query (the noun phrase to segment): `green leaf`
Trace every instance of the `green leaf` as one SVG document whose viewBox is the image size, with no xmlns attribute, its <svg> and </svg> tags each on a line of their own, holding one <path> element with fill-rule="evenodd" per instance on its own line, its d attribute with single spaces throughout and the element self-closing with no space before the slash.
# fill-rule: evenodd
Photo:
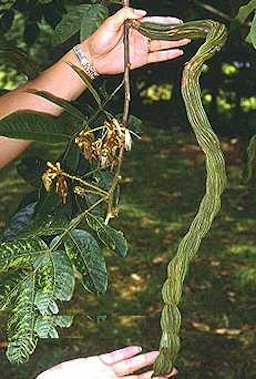
<svg viewBox="0 0 256 379">
<path fill-rule="evenodd" d="M 39 74 L 39 68 L 37 63 L 29 57 L 27 55 L 24 51 L 20 49 L 13 46 L 11 46 L 9 42 L 0 42 L 0 60 L 2 60 L 7 63 L 15 67 L 16 70 L 20 73 L 27 75 L 29 79 L 31 79 L 35 77 Z"/>
<path fill-rule="evenodd" d="M 94 177 L 95 183 L 101 188 L 107 191 L 109 191 L 112 185 L 113 179 L 113 173 L 107 170 L 101 170 L 95 172 Z"/>
<path fill-rule="evenodd" d="M 107 7 L 101 4 L 93 4 L 84 12 L 81 23 L 80 40 L 81 42 L 88 38 L 89 36 L 95 32 L 108 16 L 109 12 Z"/>
<path fill-rule="evenodd" d="M 101 103 L 101 99 L 99 94 L 92 85 L 88 77 L 84 71 L 78 67 L 72 64 L 73 63 L 68 63 L 73 70 L 78 74 L 92 95 L 99 106 L 103 105 Z"/>
<path fill-rule="evenodd" d="M 37 346 L 38 340 L 36 337 L 32 338 L 27 337 L 23 335 L 23 337 L 18 339 L 18 338 L 9 342 L 8 345 L 6 354 L 11 364 L 21 364 L 26 363 L 29 359 L 30 355 L 32 355 Z"/>
<path fill-rule="evenodd" d="M 70 300 L 73 294 L 75 281 L 74 280 L 74 276 L 72 264 L 68 256 L 65 251 L 55 251 L 50 254 L 46 255 L 41 263 L 40 267 L 38 271 L 38 279 L 41 290 L 36 293 L 35 303 L 41 314 L 44 315 L 53 313 L 57 313 L 58 309 L 55 304 L 55 300 L 68 301 Z"/>
<path fill-rule="evenodd" d="M 79 111 L 79 109 L 75 108 L 71 103 L 64 99 L 58 97 L 46 91 L 40 91 L 32 89 L 31 89 L 26 92 L 42 97 L 64 109 L 67 113 L 75 119 L 82 122 L 85 122 L 85 117 L 82 112 Z"/>
<path fill-rule="evenodd" d="M 128 128 L 132 131 L 138 134 L 140 134 L 142 132 L 143 128 L 143 121 L 137 117 L 133 115 L 129 115 L 128 122 Z M 119 122 L 122 123 L 122 119 L 123 115 L 121 114 L 119 114 L 116 116 Z"/>
<path fill-rule="evenodd" d="M 68 11 L 63 17 L 61 21 L 57 25 L 55 29 L 54 43 L 57 44 L 62 44 L 71 37 L 75 34 L 79 32 L 81 27 L 81 22 L 85 13 L 92 6 L 89 4 L 81 4 L 76 6 L 72 6 Z"/>
<path fill-rule="evenodd" d="M 132 115 L 130 115 L 128 121 L 128 125 L 129 129 L 136 133 L 140 134 L 142 132 L 143 126 L 143 121 L 137 117 Z"/>
<path fill-rule="evenodd" d="M 254 135 L 250 140 L 249 145 L 247 149 L 248 158 L 247 167 L 246 177 L 246 181 L 249 182 L 255 177 L 256 158 L 256 135 Z"/>
<path fill-rule="evenodd" d="M 46 165 L 47 161 L 37 156 L 35 156 L 31 155 L 22 157 L 21 161 L 16 166 L 18 174 L 26 181 L 30 184 L 36 187 L 38 187 L 42 185 L 42 175 L 45 170 Z"/>
<path fill-rule="evenodd" d="M 106 246 L 117 254 L 122 257 L 124 257 L 127 255 L 128 245 L 126 240 L 122 232 L 116 230 L 108 225 L 105 224 L 103 219 L 99 217 L 95 216 L 91 214 L 86 215 L 86 220 L 88 224 L 97 234 L 99 238 L 104 244 Z"/>
<path fill-rule="evenodd" d="M 69 220 L 63 215 L 62 217 L 56 214 L 51 217 L 47 218 L 41 222 L 36 221 L 32 221 L 31 224 L 22 229 L 19 234 L 19 238 L 37 237 L 42 236 L 51 236 L 63 232 L 67 229 L 69 224 Z"/>
<path fill-rule="evenodd" d="M 45 254 L 48 250 L 48 247 L 45 242 L 39 239 L 35 238 L 24 240 L 18 240 L 13 242 L 7 243 L 2 243 L 0 246 L 0 272 L 5 272 L 12 268 L 16 269 L 21 267 L 32 266 L 38 256 Z"/>
<path fill-rule="evenodd" d="M 14 240 L 19 233 L 31 222 L 33 215 L 35 210 L 36 202 L 34 202 L 18 210 L 10 220 L 9 227 L 5 230 L 4 235 L 4 241 L 8 242 Z"/>
<path fill-rule="evenodd" d="M 246 43 L 247 42 L 253 45 L 253 46 L 256 50 L 256 14 L 255 12 L 254 18 L 253 18 L 251 26 L 250 31 L 246 39 Z"/>
<path fill-rule="evenodd" d="M 78 167 L 81 155 L 81 152 L 77 144 L 76 144 L 73 139 L 68 145 L 66 149 L 62 155 L 57 161 L 61 162 L 61 167 L 62 167 L 69 172 L 77 172 Z"/>
<path fill-rule="evenodd" d="M 43 318 L 38 318 L 35 323 L 35 331 L 39 338 L 46 339 L 44 338 L 49 338 L 58 339 L 59 337 L 58 331 L 56 329 L 54 325 L 53 317 L 41 317 Z"/>
<path fill-rule="evenodd" d="M 34 326 L 36 314 L 34 308 L 34 301 L 36 286 L 36 282 L 35 275 L 31 275 L 21 285 L 19 296 L 18 296 L 12 313 L 9 319 L 8 326 L 8 340 L 7 357 L 11 363 L 19 364 L 28 361 L 29 357 L 35 349 L 38 341 L 38 339 L 34 333 Z"/>
<path fill-rule="evenodd" d="M 35 325 L 35 331 L 40 338 L 59 338 L 59 335 L 57 330 L 56 329 L 57 326 L 68 328 L 72 325 L 73 317 L 71 316 L 42 316 L 44 317 L 37 318 Z"/>
<path fill-rule="evenodd" d="M 4 284 L 0 286 L 0 310 L 2 311 L 6 309 L 11 308 L 11 304 L 13 303 L 13 299 L 16 298 L 20 288 L 20 284 L 27 278 L 28 274 L 25 270 L 21 270 L 17 271 L 13 271 L 15 272 L 8 271 L 8 272 L 1 275 L 1 282 Z"/>
<path fill-rule="evenodd" d="M 14 4 L 17 1 L 15 0 L 1 0 L 1 11 L 3 10 L 7 10 L 11 8 Z"/>
<path fill-rule="evenodd" d="M 49 292 L 49 288 L 47 288 L 37 292 L 35 298 L 35 304 L 39 311 L 42 315 L 54 314 L 54 315 L 59 313 L 59 308 L 51 293 L 50 295 Z"/>
<path fill-rule="evenodd" d="M 102 257 L 100 248 L 97 242 L 92 235 L 85 231 L 80 229 L 76 229 L 69 233 L 68 237 L 65 243 L 67 251 L 75 266 L 78 271 L 82 274 L 83 282 L 84 287 L 89 291 L 95 293 L 102 294 L 106 291 L 108 283 L 108 277 L 106 265 L 103 257 Z"/>
<path fill-rule="evenodd" d="M 252 0 L 247 4 L 245 5 L 240 7 L 239 11 L 235 19 L 238 22 L 242 24 L 243 24 L 250 15 L 256 8 L 256 0 Z"/>
<path fill-rule="evenodd" d="M 68 141 L 73 137 L 73 131 L 71 126 L 65 123 L 61 122 L 61 119 L 55 117 L 44 113 L 32 111 L 20 111 L 11 114 L 8 116 L 0 120 L 0 132 L 2 136 L 19 139 L 23 139 L 37 141 L 50 144 L 56 144 Z"/>
</svg>

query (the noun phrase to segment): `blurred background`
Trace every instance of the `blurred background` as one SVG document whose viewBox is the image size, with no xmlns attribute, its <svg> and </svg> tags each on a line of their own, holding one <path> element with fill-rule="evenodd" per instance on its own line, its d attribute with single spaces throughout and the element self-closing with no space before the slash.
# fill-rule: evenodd
<svg viewBox="0 0 256 379">
<path fill-rule="evenodd" d="M 123 260 L 106 254 L 110 275 L 110 291 L 101 299 L 88 294 L 78 285 L 75 297 L 65 308 L 76 315 L 73 327 L 63 333 L 59 341 L 42 341 L 28 364 L 13 368 L 6 359 L 4 351 L 6 344 L 4 329 L 0 327 L 0 377 L 7 379 L 33 379 L 38 372 L 66 359 L 100 353 L 130 344 L 142 344 L 145 350 L 157 348 L 160 333 L 158 320 L 161 307 L 161 288 L 169 259 L 174 255 L 179 241 L 187 230 L 204 192 L 205 172 L 204 159 L 189 126 L 180 92 L 180 82 L 183 66 L 195 52 L 200 43 L 194 42 L 185 48 L 185 56 L 175 61 L 148 66 L 132 73 L 132 113 L 144 121 L 142 140 L 133 144 L 132 152 L 127 154 L 123 170 L 121 217 L 115 222 L 124 232 L 130 243 L 129 256 Z M 149 15 L 172 15 L 187 21 L 198 19 L 213 18 L 227 24 L 230 39 L 224 49 L 204 67 L 201 83 L 204 104 L 214 129 L 221 139 L 227 163 L 228 187 L 223 197 L 223 208 L 212 229 L 200 250 L 200 256 L 192 265 L 186 280 L 182 308 L 183 317 L 182 350 L 176 366 L 180 369 L 179 378 L 208 379 L 212 378 L 247 379 L 256 378 L 255 341 L 256 307 L 254 297 L 256 286 L 255 256 L 256 252 L 256 201 L 254 176 L 249 184 L 244 181 L 244 173 L 247 160 L 246 151 L 250 137 L 256 134 L 256 91 L 255 87 L 256 51 L 244 41 L 250 29 L 248 24 L 240 26 L 233 21 L 240 7 L 248 1 L 230 1 L 164 0 L 152 2 L 135 0 L 130 3 L 134 7 L 146 9 Z M 61 1 L 18 0 L 0 3 L 0 41 L 21 48 L 40 64 L 41 69 L 47 67 L 78 41 L 76 34 L 62 46 L 54 44 L 54 29 L 69 8 L 86 1 Z M 16 162 L 0 172 L 0 228 L 2 231 L 24 195 L 34 189 L 17 174 Z M 26 77 L 17 71 L 12 60 L 0 55 L 0 91 L 11 90 L 26 81 Z M 57 157 L 59 152 L 38 144 L 33 146 L 26 154 L 27 158 L 35 155 L 47 159 Z M 99 80 L 98 84 L 102 93 L 113 90 L 120 81 L 121 76 Z M 115 97 L 111 107 L 117 114 L 123 109 L 123 93 Z M 89 99 L 87 94 L 76 103 L 82 108 Z M 110 3 L 110 8 L 113 13 L 120 5 Z M 6 315 L 0 315 L 2 325 Z"/>
</svg>

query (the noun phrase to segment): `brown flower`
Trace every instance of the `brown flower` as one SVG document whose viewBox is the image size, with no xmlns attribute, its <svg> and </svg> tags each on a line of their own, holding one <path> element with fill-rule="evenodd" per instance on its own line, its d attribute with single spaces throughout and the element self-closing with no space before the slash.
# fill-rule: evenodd
<svg viewBox="0 0 256 379">
<path fill-rule="evenodd" d="M 59 162 L 55 162 L 57 163 L 55 165 L 50 162 L 47 162 L 47 170 L 43 173 L 42 178 L 43 183 L 45 188 L 47 192 L 49 192 L 52 185 L 55 183 L 56 187 L 55 186 L 56 192 L 62 199 L 64 205 L 65 204 L 67 199 L 68 191 L 68 184 L 66 179 L 64 175 Z"/>
</svg>

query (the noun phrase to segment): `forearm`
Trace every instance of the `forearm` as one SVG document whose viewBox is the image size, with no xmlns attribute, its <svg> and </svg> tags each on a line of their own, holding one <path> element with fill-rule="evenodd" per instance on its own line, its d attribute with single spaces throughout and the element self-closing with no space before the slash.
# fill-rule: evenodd
<svg viewBox="0 0 256 379">
<path fill-rule="evenodd" d="M 71 51 L 65 55 L 56 63 L 33 80 L 29 81 L 24 85 L 0 98 L 0 119 L 18 110 L 31 110 L 45 112 L 57 116 L 62 112 L 62 108 L 41 97 L 25 92 L 29 89 L 34 89 L 47 91 L 57 96 L 65 99 L 69 101 L 74 100 L 80 96 L 82 92 L 86 89 L 84 84 L 79 77 L 74 71 L 66 62 L 70 62 L 78 66 L 79 64 L 74 53 Z M 8 139 L 10 138 L 0 137 L 0 169 L 14 159 L 30 145 L 31 141 Z M 1 126 L 0 128 L 0 136 L 1 134 Z"/>
</svg>

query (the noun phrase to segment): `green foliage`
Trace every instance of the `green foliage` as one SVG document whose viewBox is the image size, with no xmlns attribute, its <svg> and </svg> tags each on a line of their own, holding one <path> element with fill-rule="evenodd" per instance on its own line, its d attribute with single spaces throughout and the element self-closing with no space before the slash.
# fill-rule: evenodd
<svg viewBox="0 0 256 379">
<path fill-rule="evenodd" d="M 108 9 L 106 6 L 99 4 L 81 4 L 74 7 L 70 7 L 67 12 L 63 17 L 60 23 L 56 26 L 55 31 L 55 36 L 54 40 L 56 44 L 63 43 L 72 37 L 75 33 L 80 33 L 80 40 L 83 41 L 96 30 L 107 17 L 108 15 Z"/>
<path fill-rule="evenodd" d="M 101 249 L 93 236 L 84 230 L 77 229 L 73 230 L 69 225 L 60 236 L 54 238 L 49 246 L 41 239 L 37 237 L 21 239 L 1 244 L 1 252 L 0 271 L 8 273 L 5 279 L 5 290 L 0 294 L 1 309 L 7 308 L 10 312 L 8 327 L 8 339 L 9 343 L 7 353 L 9 360 L 14 363 L 23 363 L 29 359 L 29 355 L 33 353 L 39 338 L 58 338 L 56 327 L 70 327 L 72 320 L 72 316 L 56 316 L 59 312 L 58 301 L 69 301 L 73 295 L 75 280 L 73 266 L 81 273 L 84 286 L 88 291 L 98 294 L 103 294 L 107 290 L 108 276 L 104 259 L 101 254 Z M 49 234 L 49 230 L 45 228 L 41 234 Z M 59 245 L 65 246 L 65 250 L 60 250 Z M 60 230 L 55 227 L 55 233 Z M 74 220 L 72 226 L 77 224 Z"/>
<path fill-rule="evenodd" d="M 247 149 L 248 158 L 247 169 L 246 178 L 247 182 L 253 181 L 251 180 L 254 179 L 255 175 L 256 157 L 256 135 L 254 135 L 251 139 L 249 143 L 249 145 Z"/>
<path fill-rule="evenodd" d="M 254 13 L 254 16 L 251 23 L 250 30 L 250 31 L 246 39 L 247 42 L 253 45 L 253 46 L 256 50 L 256 1 L 254 0 L 250 0 L 249 3 L 241 7 L 240 8 L 235 20 L 241 24 L 244 24 L 249 17 Z"/>
<path fill-rule="evenodd" d="M 4 242 L 1 246 L 1 260 L 0 265 L 1 271 L 18 270 L 22 271 L 14 276 L 6 282 L 7 290 L 1 299 L 1 310 L 7 306 L 10 313 L 8 324 L 8 339 L 9 343 L 7 351 L 7 355 L 10 361 L 14 363 L 22 363 L 28 360 L 37 345 L 38 339 L 48 335 L 54 336 L 58 335 L 55 326 L 68 327 L 71 321 L 70 316 L 67 322 L 58 322 L 58 318 L 52 316 L 59 312 L 56 300 L 64 301 L 68 301 L 72 296 L 74 288 L 74 275 L 72 265 L 68 256 L 64 251 L 56 251 L 52 252 L 43 240 L 36 238 L 18 240 L 8 244 Z M 48 334 L 45 332 L 48 327 Z"/>
<path fill-rule="evenodd" d="M 239 11 L 236 17 L 236 19 L 239 23 L 243 24 L 251 14 L 256 8 L 256 1 L 254 0 L 252 0 L 248 2 L 249 3 L 245 5 L 240 7 Z"/>
<path fill-rule="evenodd" d="M 71 300 L 74 291 L 75 279 L 74 269 L 81 274 L 81 278 L 84 288 L 91 293 L 102 294 L 107 290 L 108 274 L 102 248 L 106 247 L 123 258 L 127 252 L 127 243 L 123 234 L 105 223 L 106 211 L 112 205 L 109 199 L 109 191 L 116 192 L 117 188 L 112 186 L 115 174 L 110 166 L 102 170 L 100 159 L 101 150 L 95 142 L 106 139 L 106 145 L 112 133 L 117 138 L 111 114 L 104 109 L 111 97 L 102 103 L 101 97 L 80 68 L 71 66 L 86 84 L 99 109 L 92 109 L 91 114 L 85 114 L 72 104 L 47 92 L 30 90 L 31 96 L 39 96 L 62 108 L 64 112 L 61 117 L 57 118 L 47 114 L 33 111 L 16 112 L 0 120 L 1 134 L 12 138 L 34 140 L 54 145 L 59 144 L 65 147 L 55 164 L 35 159 L 23 161 L 18 170 L 26 181 L 36 186 L 37 192 L 30 197 L 32 201 L 24 204 L 11 219 L 8 227 L 4 234 L 4 241 L 0 246 L 0 269 L 3 273 L 3 286 L 0 296 L 1 309 L 10 311 L 7 336 L 8 340 L 7 356 L 11 363 L 24 363 L 34 351 L 40 338 L 59 338 L 57 327 L 69 327 L 72 322 L 72 315 L 59 315 L 59 303 Z M 83 38 L 97 28 L 107 15 L 107 7 L 98 4 L 92 5 L 85 4 L 71 8 L 56 29 L 62 41 L 77 31 L 76 27 L 82 28 Z M 100 154 L 96 161 L 86 156 L 90 154 L 86 132 L 95 144 L 95 153 Z M 124 133 L 120 124 L 121 140 L 124 144 Z M 133 118 L 133 124 L 141 124 L 137 118 Z M 90 22 L 86 25 L 82 18 L 89 18 Z M 47 1 L 39 4 L 46 5 L 52 3 Z M 81 16 L 80 25 L 75 19 Z M 70 28 L 70 23 L 74 25 L 74 29 Z M 116 163 L 112 157 L 111 164 Z"/>
<path fill-rule="evenodd" d="M 246 39 L 247 42 L 253 45 L 253 46 L 256 50 L 256 11 L 255 14 L 253 18 L 251 26 L 250 31 Z"/>
<path fill-rule="evenodd" d="M 39 69 L 38 65 L 35 61 L 28 57 L 28 55 L 22 50 L 15 47 L 10 46 L 10 43 L 4 42 L 0 42 L 0 60 L 4 60 L 6 63 L 10 64 L 15 67 L 15 68 L 19 73 L 23 73 L 29 77 L 27 78 L 32 78 L 38 75 L 39 71 Z"/>
<path fill-rule="evenodd" d="M 109 12 L 107 7 L 101 4 L 96 4 L 92 5 L 85 11 L 81 21 L 80 36 L 80 40 L 83 41 L 90 36 L 93 32 L 97 30 L 98 28 L 104 21 L 108 16 Z"/>
<path fill-rule="evenodd" d="M 87 4 L 82 4 L 80 5 L 75 7 L 71 7 L 68 11 L 63 17 L 60 23 L 56 26 L 55 31 L 56 35 L 55 36 L 55 43 L 58 44 L 63 43 L 75 34 L 79 32 L 81 27 L 81 23 L 85 12 L 87 12 L 91 5 Z"/>
<path fill-rule="evenodd" d="M 1 135 L 12 138 L 21 139 L 26 139 L 34 141 L 43 141 L 49 144 L 57 144 L 70 141 L 73 135 L 74 131 L 67 120 L 65 120 L 46 114 L 40 112 L 32 111 L 22 112 L 24 111 L 18 111 L 0 120 Z"/>
</svg>

